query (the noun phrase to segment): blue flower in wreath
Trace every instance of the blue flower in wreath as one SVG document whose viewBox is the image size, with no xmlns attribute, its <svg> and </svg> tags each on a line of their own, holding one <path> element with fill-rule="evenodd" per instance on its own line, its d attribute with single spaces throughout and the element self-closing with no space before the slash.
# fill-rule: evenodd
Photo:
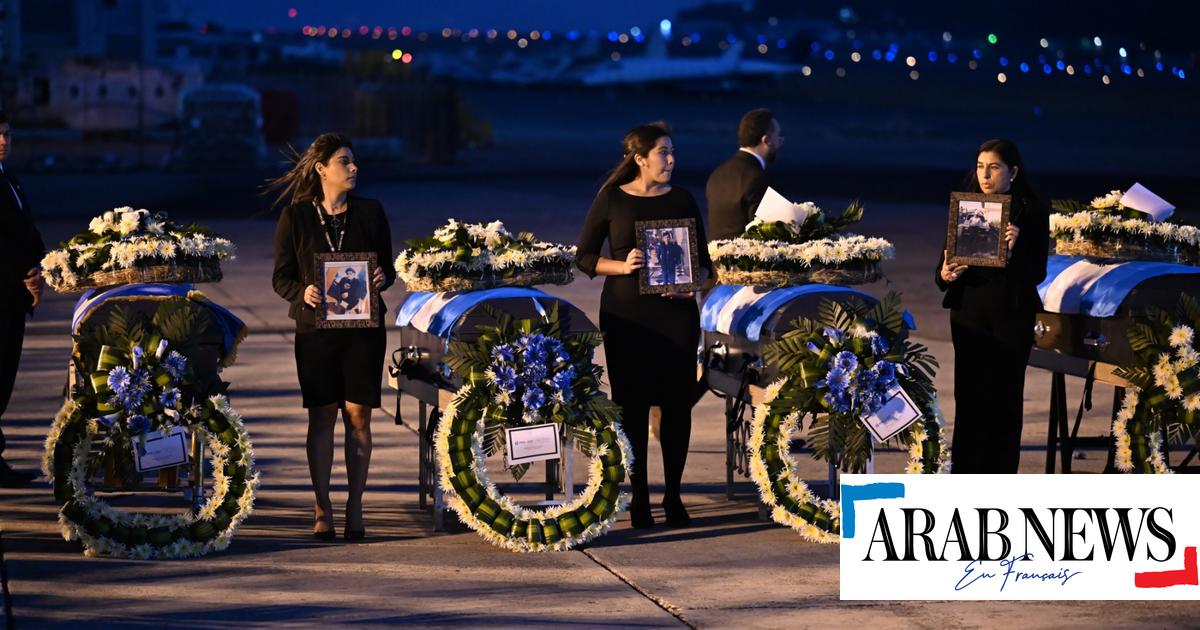
<svg viewBox="0 0 1200 630">
<path fill-rule="evenodd" d="M 502 364 L 508 363 L 512 363 L 515 359 L 514 353 L 512 347 L 508 344 L 493 347 L 491 354 L 493 360 Z"/>
<path fill-rule="evenodd" d="M 135 369 L 141 365 L 141 362 L 144 356 L 144 349 L 139 345 L 135 345 L 132 349 L 132 364 Z"/>
<path fill-rule="evenodd" d="M 538 410 L 546 404 L 546 398 L 544 392 L 538 387 L 527 388 L 522 397 L 522 401 L 527 411 Z"/>
<path fill-rule="evenodd" d="M 878 387 L 886 391 L 896 382 L 896 373 L 894 363 L 885 360 L 881 360 L 874 365 L 873 370 L 877 375 Z"/>
<path fill-rule="evenodd" d="M 131 434 L 142 434 L 149 430 L 150 426 L 150 421 L 148 417 L 141 414 L 131 416 L 128 420 L 128 426 Z"/>
<path fill-rule="evenodd" d="M 181 397 L 181 391 L 177 388 L 171 388 L 162 392 L 159 398 L 159 401 L 165 409 L 175 409 L 179 404 Z"/>
<path fill-rule="evenodd" d="M 552 379 L 552 384 L 556 391 L 561 392 L 564 400 L 569 401 L 571 400 L 572 389 L 576 376 L 575 370 L 571 367 L 570 367 L 555 374 Z"/>
<path fill-rule="evenodd" d="M 825 327 L 823 331 L 824 336 L 831 340 L 833 342 L 839 344 L 844 340 L 845 334 L 839 329 L 831 327 Z"/>
<path fill-rule="evenodd" d="M 877 355 L 884 355 L 889 351 L 890 347 L 887 341 L 881 335 L 872 335 L 870 341 L 872 354 Z"/>
<path fill-rule="evenodd" d="M 847 373 L 852 372 L 858 367 L 858 359 L 851 351 L 840 351 L 835 357 L 833 362 L 835 367 Z"/>
<path fill-rule="evenodd" d="M 167 357 L 163 361 L 163 367 L 169 373 L 173 380 L 178 381 L 182 379 L 186 372 L 187 366 L 187 358 L 175 351 L 171 351 Z"/>
<path fill-rule="evenodd" d="M 494 381 L 500 389 L 509 393 L 516 392 L 518 385 L 518 379 L 515 370 L 509 366 L 502 366 L 493 369 Z"/>
<path fill-rule="evenodd" d="M 828 373 L 825 380 L 825 384 L 828 389 L 835 394 L 843 392 L 849 388 L 851 383 L 850 374 L 838 367 L 834 367 Z"/>
<path fill-rule="evenodd" d="M 107 380 L 109 388 L 118 393 L 123 392 L 129 386 L 131 377 L 127 369 L 121 365 L 110 369 Z"/>
<path fill-rule="evenodd" d="M 852 398 L 847 392 L 843 391 L 839 393 L 831 390 L 824 395 L 824 399 L 829 405 L 832 411 L 842 414 L 849 413 L 852 408 Z"/>
<path fill-rule="evenodd" d="M 814 354 L 820 355 L 821 349 L 815 342 L 809 341 L 806 346 L 809 351 Z"/>
</svg>

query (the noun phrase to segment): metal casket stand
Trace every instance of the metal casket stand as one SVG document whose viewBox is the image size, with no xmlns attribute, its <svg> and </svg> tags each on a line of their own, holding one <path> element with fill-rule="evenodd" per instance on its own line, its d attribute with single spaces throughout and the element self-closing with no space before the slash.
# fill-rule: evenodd
<svg viewBox="0 0 1200 630">
<path fill-rule="evenodd" d="M 418 487 L 418 503 L 421 510 L 432 509 L 434 532 L 444 531 L 445 502 L 439 485 L 434 443 L 438 425 L 451 401 L 464 381 L 444 363 L 451 342 L 472 342 L 479 336 L 478 326 L 495 325 L 482 307 L 486 305 L 509 314 L 515 319 L 542 318 L 533 300 L 527 297 L 489 299 L 467 310 L 454 325 L 449 338 L 444 338 L 409 325 L 400 327 L 401 346 L 392 353 L 392 364 L 389 368 L 389 384 L 396 392 L 396 425 L 402 425 L 401 401 L 404 394 L 416 399 L 418 408 L 417 431 L 419 446 Z M 568 436 L 563 439 L 563 457 L 557 462 L 550 460 L 546 462 L 545 500 L 534 507 L 558 504 L 553 498 L 560 491 L 568 503 L 574 496 L 573 440 Z M 598 332 L 597 328 L 580 309 L 563 300 L 558 300 L 560 317 L 565 331 L 573 333 Z M 544 309 L 549 309 L 552 299 L 539 299 Z"/>
</svg>

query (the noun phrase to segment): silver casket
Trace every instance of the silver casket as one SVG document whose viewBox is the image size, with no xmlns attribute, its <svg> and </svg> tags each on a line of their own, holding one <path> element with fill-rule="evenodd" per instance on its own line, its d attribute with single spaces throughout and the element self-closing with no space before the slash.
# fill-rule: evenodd
<svg viewBox="0 0 1200 630">
<path fill-rule="evenodd" d="M 1183 293 L 1200 299 L 1200 268 L 1167 263 L 1137 261 L 1129 263 L 1109 264 L 1093 259 L 1055 255 L 1048 260 L 1047 277 L 1039 287 L 1044 309 L 1037 314 L 1034 329 L 1034 348 L 1028 364 L 1052 372 L 1045 473 L 1055 473 L 1057 455 L 1062 472 L 1071 473 L 1074 450 L 1083 446 L 1109 450 L 1105 471 L 1113 470 L 1114 458 L 1112 435 L 1082 437 L 1078 436 L 1085 410 L 1090 409 L 1094 382 L 1114 386 L 1113 414 L 1115 414 L 1129 383 L 1113 373 L 1117 367 L 1130 365 L 1135 357 L 1127 334 L 1135 324 L 1147 321 L 1148 312 L 1157 308 L 1173 314 Z M 1072 424 L 1069 414 L 1065 380 L 1066 375 L 1084 378 L 1084 388 L 1081 402 Z"/>
</svg>

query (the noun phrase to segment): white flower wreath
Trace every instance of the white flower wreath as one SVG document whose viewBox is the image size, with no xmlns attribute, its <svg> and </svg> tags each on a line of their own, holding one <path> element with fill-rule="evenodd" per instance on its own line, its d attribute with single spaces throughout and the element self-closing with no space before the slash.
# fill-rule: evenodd
<svg viewBox="0 0 1200 630">
<path fill-rule="evenodd" d="M 81 407 L 72 401 L 66 402 L 56 417 L 46 441 L 43 470 L 53 480 L 65 480 L 71 498 L 60 511 L 59 520 L 65 540 L 81 540 L 86 555 L 138 559 L 168 559 L 200 556 L 227 547 L 241 524 L 252 512 L 260 474 L 254 471 L 254 453 L 241 417 L 230 405 L 224 396 L 216 395 L 204 402 L 203 409 L 212 419 L 216 413 L 224 421 L 197 422 L 191 425 L 192 431 L 203 431 L 212 457 L 213 493 L 196 514 L 160 515 L 126 512 L 115 509 L 92 493 L 88 483 L 89 455 L 100 424 L 97 419 L 84 419 Z M 69 463 L 56 462 L 55 453 L 60 441 L 69 435 L 75 439 Z"/>
</svg>

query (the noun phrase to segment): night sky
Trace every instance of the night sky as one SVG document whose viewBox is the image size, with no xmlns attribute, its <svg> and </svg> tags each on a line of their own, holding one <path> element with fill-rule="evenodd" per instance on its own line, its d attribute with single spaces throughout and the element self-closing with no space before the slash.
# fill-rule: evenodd
<svg viewBox="0 0 1200 630">
<path fill-rule="evenodd" d="M 645 26 L 673 16 L 681 8 L 702 5 L 704 0 L 614 0 L 577 2 L 569 0 L 444 0 L 413 2 L 387 2 L 363 0 L 343 0 L 339 2 L 312 0 L 208 0 L 188 4 L 191 19 L 211 21 L 233 27 L 258 28 L 270 26 L 299 28 L 305 24 L 391 26 L 411 25 L 415 28 L 491 28 L 514 27 L 549 29 L 627 29 L 633 26 Z M 297 9 L 297 16 L 291 20 L 287 15 L 289 8 Z"/>
</svg>

